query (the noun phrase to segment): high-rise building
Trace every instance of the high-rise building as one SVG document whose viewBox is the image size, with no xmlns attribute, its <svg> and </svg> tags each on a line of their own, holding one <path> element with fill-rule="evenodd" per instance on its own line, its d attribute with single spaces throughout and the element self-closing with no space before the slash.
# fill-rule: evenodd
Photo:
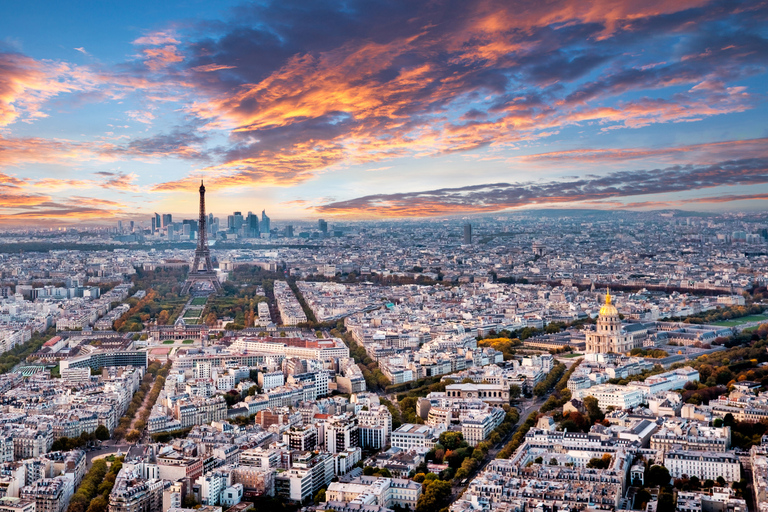
<svg viewBox="0 0 768 512">
<path fill-rule="evenodd" d="M 250 238 L 259 238 L 259 220 L 258 215 L 254 215 L 252 212 L 248 212 L 245 222 L 246 228 L 246 236 Z"/>
<path fill-rule="evenodd" d="M 285 236 L 290 238 L 294 237 L 294 229 L 293 225 L 287 225 L 285 228 Z"/>
<path fill-rule="evenodd" d="M 118 232 L 122 233 L 123 229 L 123 225 L 121 220 L 118 220 L 117 224 L 117 228 Z"/>
<path fill-rule="evenodd" d="M 318 222 L 318 227 L 321 232 L 325 234 L 328 232 L 328 226 L 327 222 L 323 219 L 319 219 Z"/>
<path fill-rule="evenodd" d="M 158 231 L 160 230 L 162 226 L 161 217 L 158 213 L 155 213 L 154 216 L 155 221 L 154 226 L 153 233 L 154 231 Z"/>
<path fill-rule="evenodd" d="M 464 244 L 468 245 L 472 244 L 472 227 L 470 223 L 466 223 L 464 226 Z"/>
<path fill-rule="evenodd" d="M 244 223 L 244 219 L 242 213 L 238 211 L 235 211 L 233 217 L 233 227 L 236 233 L 239 232 L 242 228 Z"/>
<path fill-rule="evenodd" d="M 260 232 L 263 233 L 269 234 L 270 232 L 270 219 L 266 214 L 264 209 L 262 212 L 262 216 L 260 228 Z"/>
<path fill-rule="evenodd" d="M 129 228 L 131 232 L 133 232 L 135 227 L 134 222 L 135 221 L 129 221 Z"/>
<path fill-rule="evenodd" d="M 172 214 L 163 214 L 162 217 L 162 228 L 167 228 L 171 223 L 172 225 Z"/>
</svg>

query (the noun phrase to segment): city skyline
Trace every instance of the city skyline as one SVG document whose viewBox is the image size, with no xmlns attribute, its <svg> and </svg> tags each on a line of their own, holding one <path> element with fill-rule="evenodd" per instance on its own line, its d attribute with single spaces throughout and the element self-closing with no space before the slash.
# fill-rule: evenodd
<svg viewBox="0 0 768 512">
<path fill-rule="evenodd" d="M 749 2 L 627 0 L 619 3 L 419 3 L 184 2 L 93 5 L 86 3 L 2 6 L 0 25 L 0 225 L 17 226 L 44 220 L 52 226 L 146 220 L 156 211 L 194 219 L 193 196 L 202 177 L 210 191 L 209 210 L 219 214 L 267 210 L 277 219 L 355 219 L 473 215 L 532 208 L 760 210 L 768 196 L 768 130 L 765 126 L 766 5 Z"/>
</svg>

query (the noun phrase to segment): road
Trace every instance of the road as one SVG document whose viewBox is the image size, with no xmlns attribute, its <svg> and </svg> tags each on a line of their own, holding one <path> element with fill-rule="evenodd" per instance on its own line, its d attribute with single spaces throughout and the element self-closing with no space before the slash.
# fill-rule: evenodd
<svg viewBox="0 0 768 512">
<path fill-rule="evenodd" d="M 751 461 L 750 457 L 747 455 L 740 455 L 739 458 L 743 468 L 743 477 L 748 483 L 747 488 L 744 493 L 744 498 L 747 503 L 747 509 L 753 511 L 757 510 L 755 499 L 756 499 L 753 484 L 753 479 Z"/>
<path fill-rule="evenodd" d="M 494 448 L 490 449 L 488 453 L 482 462 L 470 476 L 466 480 L 467 484 L 452 485 L 452 497 L 451 501 L 455 501 L 476 475 L 483 471 L 488 464 L 497 457 L 498 453 L 503 449 L 531 413 L 541 407 L 548 397 L 548 395 L 531 400 L 525 400 L 516 406 L 520 414 L 518 422 L 505 438 L 500 441 Z"/>
<path fill-rule="evenodd" d="M 117 442 L 110 440 L 103 442 L 100 448 L 95 450 L 86 452 L 86 471 L 92 466 L 93 461 L 113 454 L 117 455 L 119 453 L 123 455 L 127 453 L 135 455 L 143 451 L 143 446 L 130 444 L 124 441 Z"/>
</svg>

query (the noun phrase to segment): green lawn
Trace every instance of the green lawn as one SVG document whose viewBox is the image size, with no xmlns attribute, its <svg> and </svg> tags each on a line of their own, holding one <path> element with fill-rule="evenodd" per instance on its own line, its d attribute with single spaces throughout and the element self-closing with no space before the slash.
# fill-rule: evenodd
<svg viewBox="0 0 768 512">
<path fill-rule="evenodd" d="M 205 305 L 207 301 L 207 297 L 197 297 L 193 299 L 192 298 L 191 305 L 196 306 L 200 306 Z"/>
<path fill-rule="evenodd" d="M 201 312 L 199 311 L 187 311 L 186 313 L 185 311 L 184 317 L 185 319 L 190 318 L 199 318 Z"/>
<path fill-rule="evenodd" d="M 187 339 L 189 340 L 183 340 L 182 344 L 192 344 L 195 342 L 192 340 Z"/>
<path fill-rule="evenodd" d="M 727 327 L 732 327 L 741 325 L 746 323 L 760 321 L 764 321 L 768 322 L 768 316 L 762 315 L 751 315 L 735 319 L 719 321 L 720 322 L 714 322 L 714 325 L 722 326 Z"/>
<path fill-rule="evenodd" d="M 162 344 L 174 344 L 175 340 L 166 340 L 162 342 L 164 343 Z"/>
<path fill-rule="evenodd" d="M 573 353 L 561 356 L 558 357 L 569 358 L 574 358 L 583 356 L 583 354 L 577 353 Z"/>
</svg>

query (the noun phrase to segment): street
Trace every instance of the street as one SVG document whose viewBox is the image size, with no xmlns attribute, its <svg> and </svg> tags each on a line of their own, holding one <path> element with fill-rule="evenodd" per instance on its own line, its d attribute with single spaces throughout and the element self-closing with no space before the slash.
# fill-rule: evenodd
<svg viewBox="0 0 768 512">
<path fill-rule="evenodd" d="M 520 414 L 518 422 L 505 438 L 500 441 L 494 448 L 490 449 L 488 453 L 482 462 L 476 469 L 465 481 L 466 483 L 452 486 L 452 501 L 456 500 L 459 496 L 466 488 L 471 481 L 478 473 L 482 472 L 489 463 L 496 458 L 498 454 L 511 439 L 517 431 L 521 425 L 533 411 L 538 410 L 549 396 L 545 396 L 530 400 L 525 400 L 516 406 Z"/>
</svg>

